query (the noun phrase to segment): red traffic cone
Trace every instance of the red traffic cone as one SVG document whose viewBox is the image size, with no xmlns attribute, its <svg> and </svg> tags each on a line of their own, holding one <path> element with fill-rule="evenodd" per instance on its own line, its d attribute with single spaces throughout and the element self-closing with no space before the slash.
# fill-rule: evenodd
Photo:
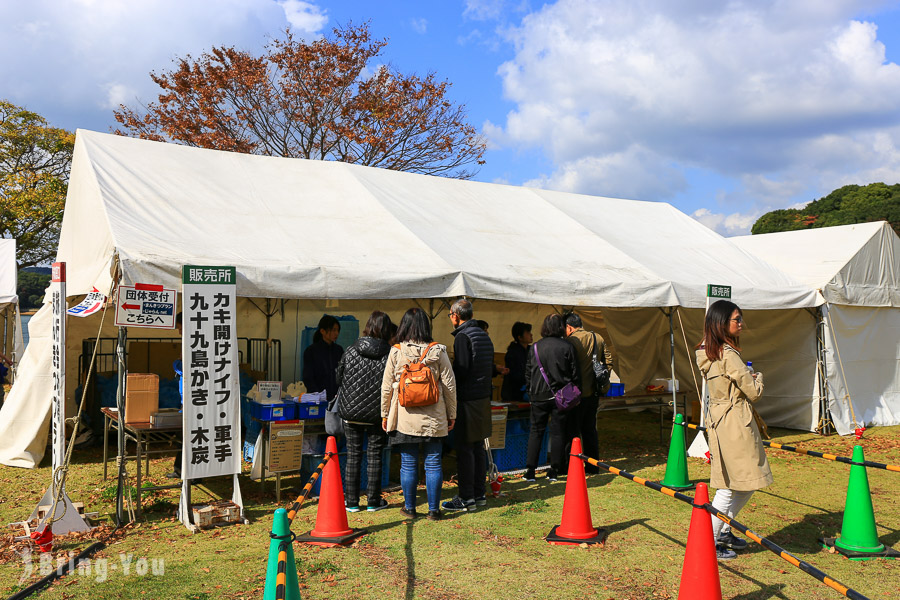
<svg viewBox="0 0 900 600">
<path fill-rule="evenodd" d="M 722 595 L 710 513 L 704 509 L 694 506 L 692 513 L 679 592 L 679 600 L 722 600 Z M 710 502 L 706 483 L 697 483 L 694 501 L 695 505 L 703 505 Z"/>
<path fill-rule="evenodd" d="M 563 511 L 561 524 L 553 528 L 546 538 L 549 543 L 560 545 L 570 545 L 602 543 L 607 534 L 605 530 L 593 528 L 587 491 L 586 479 L 583 460 L 574 455 L 582 454 L 581 438 L 573 438 L 566 484 Z"/>
<path fill-rule="evenodd" d="M 299 541 L 329 547 L 345 544 L 366 533 L 364 529 L 355 530 L 349 527 L 345 508 L 345 503 L 336 441 L 333 436 L 329 436 L 326 445 L 326 453 L 332 453 L 331 458 L 325 466 L 322 473 L 322 480 L 317 512 L 316 526 L 313 530 L 296 538 Z"/>
</svg>

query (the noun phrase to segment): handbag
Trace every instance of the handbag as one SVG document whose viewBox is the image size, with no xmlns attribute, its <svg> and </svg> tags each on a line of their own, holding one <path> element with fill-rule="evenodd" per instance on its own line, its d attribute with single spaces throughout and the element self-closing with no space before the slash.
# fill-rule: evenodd
<svg viewBox="0 0 900 600">
<path fill-rule="evenodd" d="M 578 406 L 581 399 L 581 391 L 575 383 L 569 382 L 561 389 L 554 392 L 555 404 L 557 408 L 560 412 L 566 412 Z M 537 348 L 535 343 L 533 347 L 535 357 L 543 378 L 551 392 L 553 392 L 553 388 L 542 365 Z"/>
<path fill-rule="evenodd" d="M 340 436 L 344 434 L 343 420 L 338 413 L 340 390 L 331 401 L 326 405 L 325 420 L 325 424 L 326 434 L 332 436 Z"/>
<path fill-rule="evenodd" d="M 598 360 L 598 353 L 597 336 L 593 332 L 594 347 L 592 359 L 592 368 L 594 376 L 594 396 L 597 397 L 605 396 L 609 389 L 611 384 L 610 379 L 610 371 L 604 360 Z"/>
</svg>

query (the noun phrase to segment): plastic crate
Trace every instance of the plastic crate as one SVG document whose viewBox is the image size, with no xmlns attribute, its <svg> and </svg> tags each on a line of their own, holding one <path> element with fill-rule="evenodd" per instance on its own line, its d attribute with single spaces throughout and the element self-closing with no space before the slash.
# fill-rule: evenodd
<svg viewBox="0 0 900 600">
<path fill-rule="evenodd" d="M 604 395 L 607 397 L 616 397 L 623 396 L 625 392 L 624 384 L 620 383 L 611 383 L 608 392 Z"/>
<path fill-rule="evenodd" d="M 303 455 L 300 473 L 304 486 L 308 480 L 312 473 L 324 458 L 324 454 L 316 454 L 312 455 Z M 382 452 L 382 478 L 381 480 L 382 488 L 386 488 L 389 484 L 389 480 L 391 453 L 391 446 L 386 446 Z M 366 492 L 368 484 L 368 475 L 367 471 L 368 463 L 367 454 L 363 451 L 360 479 L 360 493 L 364 495 Z M 345 486 L 344 482 L 346 475 L 346 451 L 339 451 L 338 456 L 342 480 L 342 484 Z M 315 496 L 319 495 L 322 479 L 320 476 L 316 481 L 311 490 L 311 494 Z"/>
<path fill-rule="evenodd" d="M 291 400 L 284 400 L 280 402 L 270 403 L 261 403 L 253 401 L 249 402 L 250 408 L 250 416 L 261 421 L 272 421 L 297 420 L 298 404 Z"/>
<path fill-rule="evenodd" d="M 530 423 L 528 431 L 515 433 L 511 433 L 508 423 L 505 448 L 492 450 L 494 463 L 500 472 L 526 469 L 528 443 L 530 432 Z M 548 464 L 548 447 L 549 431 L 545 430 L 541 443 L 537 466 L 543 466 Z M 513 429 L 520 429 L 521 425 L 517 425 Z"/>
<path fill-rule="evenodd" d="M 305 402 L 297 402 L 298 409 L 296 418 L 301 419 L 324 419 L 327 405 L 327 401 L 315 403 Z"/>
</svg>

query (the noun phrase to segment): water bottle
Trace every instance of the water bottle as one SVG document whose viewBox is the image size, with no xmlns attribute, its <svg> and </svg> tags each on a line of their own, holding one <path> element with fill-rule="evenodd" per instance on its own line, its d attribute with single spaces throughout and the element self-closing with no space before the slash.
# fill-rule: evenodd
<svg viewBox="0 0 900 600">
<path fill-rule="evenodd" d="M 755 370 L 754 370 L 752 361 L 748 361 L 747 360 L 746 365 L 749 370 L 751 374 L 755 374 Z"/>
</svg>

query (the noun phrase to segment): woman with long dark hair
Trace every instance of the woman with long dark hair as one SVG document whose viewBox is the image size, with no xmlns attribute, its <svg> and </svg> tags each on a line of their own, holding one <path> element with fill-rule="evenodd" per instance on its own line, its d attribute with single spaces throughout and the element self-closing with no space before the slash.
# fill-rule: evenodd
<svg viewBox="0 0 900 600">
<path fill-rule="evenodd" d="M 360 480 L 364 440 L 367 440 L 367 511 L 375 511 L 387 507 L 388 503 L 382 497 L 382 453 L 388 438 L 380 425 L 381 401 L 381 386 L 390 348 L 389 340 L 393 333 L 393 323 L 386 313 L 376 310 L 371 314 L 359 339 L 344 352 L 337 367 L 336 379 L 339 386 L 337 396 L 337 410 L 343 422 L 343 428 L 347 444 L 346 472 L 344 477 L 345 503 L 348 512 L 359 512 Z"/>
<path fill-rule="evenodd" d="M 429 519 L 441 519 L 439 506 L 441 489 L 443 481 L 441 459 L 443 440 L 454 427 L 457 414 L 456 382 L 445 345 L 433 343 L 431 324 L 427 315 L 421 308 L 411 308 L 403 315 L 395 337 L 396 344 L 390 350 L 381 386 L 381 407 L 382 427 L 390 437 L 392 445 L 399 450 L 401 458 L 400 478 L 405 503 L 400 513 L 412 518 L 418 516 L 416 509 L 416 490 L 418 482 L 418 458 L 421 444 L 425 455 L 424 462 Z M 401 406 L 398 395 L 399 381 L 404 366 L 417 361 L 429 367 L 440 392 L 435 403 L 423 406 L 409 407 Z"/>
<path fill-rule="evenodd" d="M 711 504 L 724 514 L 734 518 L 756 490 L 764 488 L 774 481 L 766 456 L 752 403 L 761 397 L 763 390 L 763 375 L 752 371 L 740 356 L 740 337 L 744 324 L 742 311 L 738 306 L 728 300 L 719 300 L 711 305 L 706 315 L 703 338 L 696 351 L 697 363 L 707 383 L 709 394 L 707 421 L 711 459 L 710 485 L 718 490 Z M 746 548 L 748 542 L 732 534 L 730 526 L 712 516 L 713 531 L 716 541 L 716 551 L 719 559 L 727 560 L 737 557 L 734 551 Z"/>
<path fill-rule="evenodd" d="M 554 393 L 570 383 L 578 384 L 579 376 L 574 347 L 565 340 L 566 331 L 564 317 L 553 312 L 544 319 L 541 329 L 542 339 L 533 344 L 527 354 L 525 377 L 531 404 L 531 425 L 527 451 L 525 481 L 534 481 L 543 436 L 549 421 L 550 435 L 550 454 L 551 466 L 547 473 L 548 481 L 556 481 L 559 473 L 565 473 L 567 461 L 566 444 L 566 420 L 568 415 L 557 408 Z"/>
</svg>

